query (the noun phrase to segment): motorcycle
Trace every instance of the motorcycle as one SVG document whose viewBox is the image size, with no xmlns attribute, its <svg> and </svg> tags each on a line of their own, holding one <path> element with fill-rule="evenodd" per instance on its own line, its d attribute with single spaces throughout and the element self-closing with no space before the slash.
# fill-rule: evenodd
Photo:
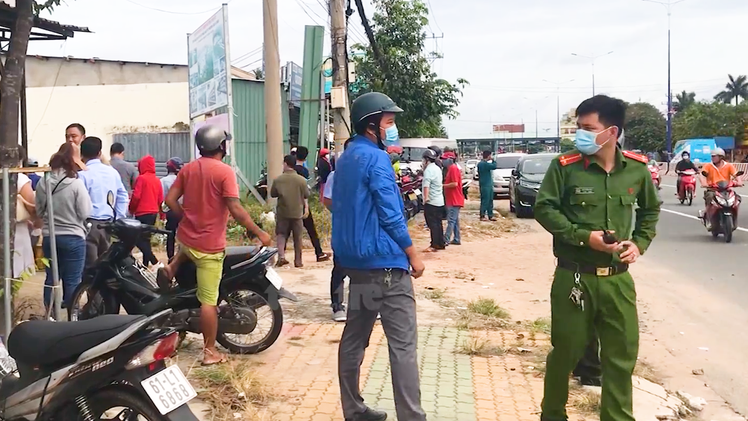
<svg viewBox="0 0 748 421">
<path fill-rule="evenodd" d="M 405 170 L 401 171 L 401 178 L 398 183 L 400 188 L 401 194 L 404 204 L 406 220 L 409 220 L 416 216 L 423 208 L 423 195 L 420 187 L 423 181 L 422 175 L 413 173 L 409 168 Z"/>
<path fill-rule="evenodd" d="M 706 187 L 715 193 L 713 200 L 707 206 L 706 211 L 699 211 L 699 216 L 707 230 L 711 232 L 713 237 L 717 238 L 720 234 L 724 234 L 725 242 L 729 244 L 732 240 L 733 234 L 737 227 L 738 215 L 739 206 L 742 200 L 740 195 L 736 194 L 733 188 L 738 184 L 733 180 L 729 181 L 720 181 L 714 185 Z M 745 171 L 737 171 L 736 177 L 743 175 Z M 706 176 L 706 172 L 702 172 L 702 175 Z"/>
<path fill-rule="evenodd" d="M 696 172 L 692 169 L 687 169 L 689 170 L 679 171 L 677 174 L 679 178 L 679 186 L 678 195 L 681 205 L 687 200 L 690 207 L 692 205 L 693 199 L 696 189 Z"/>
<path fill-rule="evenodd" d="M 257 191 L 263 200 L 267 200 L 267 188 L 268 180 L 267 169 L 263 168 L 261 171 L 260 178 L 255 184 L 254 186 Z"/>
<path fill-rule="evenodd" d="M 201 305 L 196 296 L 196 268 L 193 262 L 188 261 L 181 264 L 176 275 L 176 285 L 163 288 L 158 285 L 156 275 L 131 256 L 132 251 L 138 239 L 168 232 L 132 219 L 121 219 L 114 222 L 101 223 L 97 226 L 117 238 L 84 277 L 67 304 L 69 320 L 84 320 L 106 314 L 118 314 L 121 305 L 130 314 L 150 315 L 169 308 L 174 310 L 168 321 L 168 325 L 178 330 L 182 339 L 188 332 L 201 333 Z M 280 298 L 297 301 L 294 295 L 282 287 L 282 279 L 272 267 L 271 258 L 278 252 L 275 248 L 247 246 L 226 248 L 218 307 L 219 321 L 217 341 L 232 353 L 253 354 L 265 350 L 274 343 L 280 334 L 283 322 L 283 313 L 279 302 Z M 256 341 L 245 342 L 236 336 L 247 335 L 255 336 L 262 314 L 270 319 L 269 330 Z"/>
<path fill-rule="evenodd" d="M 468 198 L 468 194 L 469 188 L 471 184 L 471 180 L 468 178 L 466 179 L 462 179 L 462 190 L 464 198 L 466 199 Z"/>
<path fill-rule="evenodd" d="M 93 320 L 76 322 L 29 321 L 19 324 L 8 337 L 8 357 L 2 358 L 3 374 L 0 389 L 0 419 L 50 421 L 111 419 L 133 419 L 153 421 L 197 421 L 198 419 L 186 404 L 198 395 L 177 365 L 166 366 L 165 361 L 175 350 L 178 342 L 178 334 L 174 329 L 164 328 L 162 324 L 172 311 L 166 310 L 150 316 L 107 315 Z"/>
</svg>

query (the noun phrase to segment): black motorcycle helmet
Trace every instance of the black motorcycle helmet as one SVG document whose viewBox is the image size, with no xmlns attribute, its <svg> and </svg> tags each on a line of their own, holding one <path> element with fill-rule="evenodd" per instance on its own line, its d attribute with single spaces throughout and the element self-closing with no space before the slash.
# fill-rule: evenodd
<svg viewBox="0 0 748 421">
<path fill-rule="evenodd" d="M 386 95 L 378 92 L 371 92 L 362 95 L 353 102 L 351 109 L 351 119 L 355 132 L 360 135 L 365 135 L 367 128 L 372 128 L 376 134 L 378 144 L 381 149 L 386 149 L 382 141 L 380 131 L 380 122 L 384 113 L 402 113 L 403 111 L 393 100 Z"/>
<path fill-rule="evenodd" d="M 429 148 L 423 152 L 422 157 L 422 158 L 431 162 L 436 162 L 436 159 L 437 161 L 439 155 L 433 150 L 433 149 Z"/>
</svg>

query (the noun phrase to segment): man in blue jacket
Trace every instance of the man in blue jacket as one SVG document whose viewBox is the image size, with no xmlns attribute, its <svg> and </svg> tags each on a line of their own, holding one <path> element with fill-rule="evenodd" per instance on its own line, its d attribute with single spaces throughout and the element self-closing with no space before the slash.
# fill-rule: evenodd
<svg viewBox="0 0 748 421">
<path fill-rule="evenodd" d="M 416 347 L 417 343 L 416 306 L 411 276 L 418 279 L 426 269 L 411 241 L 403 212 L 403 203 L 385 147 L 399 140 L 394 116 L 402 111 L 388 96 L 374 92 L 362 95 L 354 101 L 351 111 L 351 122 L 357 133 L 337 162 L 333 196 L 346 199 L 332 201 L 332 245 L 336 258 L 350 280 L 347 321 L 339 347 L 339 373 L 342 405 L 345 421 L 384 421 L 388 414 L 370 408 L 365 405 L 359 389 L 360 368 L 378 312 L 380 313 L 389 348 L 395 406 L 398 420 L 423 421 L 427 418 L 421 406 Z"/>
</svg>

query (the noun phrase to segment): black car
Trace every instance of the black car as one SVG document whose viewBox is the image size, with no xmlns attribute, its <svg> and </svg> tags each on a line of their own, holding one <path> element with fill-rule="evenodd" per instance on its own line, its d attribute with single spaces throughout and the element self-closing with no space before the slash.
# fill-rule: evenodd
<svg viewBox="0 0 748 421">
<path fill-rule="evenodd" d="M 516 212 L 518 218 L 531 216 L 538 189 L 551 162 L 558 154 L 554 153 L 543 153 L 539 154 L 532 154 L 524 156 L 519 160 L 516 167 L 512 172 L 509 189 L 510 203 L 510 212 Z"/>
</svg>

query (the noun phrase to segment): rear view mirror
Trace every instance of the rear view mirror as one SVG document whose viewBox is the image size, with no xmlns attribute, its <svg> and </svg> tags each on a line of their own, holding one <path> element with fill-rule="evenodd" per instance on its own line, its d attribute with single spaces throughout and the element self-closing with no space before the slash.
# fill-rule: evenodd
<svg viewBox="0 0 748 421">
<path fill-rule="evenodd" d="M 512 171 L 512 176 L 517 177 L 519 176 L 519 174 L 518 170 L 514 169 Z"/>
<path fill-rule="evenodd" d="M 702 171 L 701 174 L 702 176 L 707 177 L 707 175 L 708 175 L 706 171 Z"/>
<path fill-rule="evenodd" d="M 742 171 L 738 171 L 735 176 L 738 177 L 739 177 L 745 174 L 745 172 L 741 170 Z"/>
</svg>

